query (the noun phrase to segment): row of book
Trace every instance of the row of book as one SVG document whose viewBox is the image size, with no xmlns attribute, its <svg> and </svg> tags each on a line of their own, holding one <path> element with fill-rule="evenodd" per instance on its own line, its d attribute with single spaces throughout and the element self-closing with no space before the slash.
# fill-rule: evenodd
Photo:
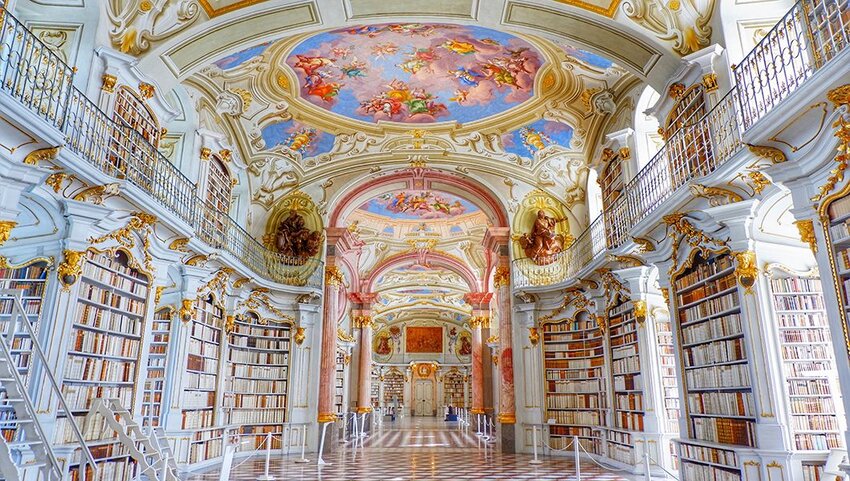
<svg viewBox="0 0 850 481">
<path fill-rule="evenodd" d="M 684 461 L 681 464 L 681 471 L 683 478 L 692 481 L 742 481 L 740 471 L 736 470 L 731 470 L 721 469 L 710 466 L 699 464 L 695 464 Z"/>
<path fill-rule="evenodd" d="M 220 349 L 219 345 L 195 339 L 191 339 L 188 345 L 188 352 L 193 355 L 206 357 L 207 358 L 218 359 Z"/>
<path fill-rule="evenodd" d="M 36 298 L 40 300 L 43 297 L 46 284 L 46 282 L 42 280 L 12 281 L 5 281 L 0 278 L 0 288 L 21 291 L 22 298 Z"/>
<path fill-rule="evenodd" d="M 685 375 L 687 384 L 690 389 L 720 388 L 740 388 L 745 389 L 749 388 L 750 383 L 749 368 L 747 364 L 737 365 L 713 366 L 699 368 L 686 371 Z"/>
<path fill-rule="evenodd" d="M 120 295 L 114 291 L 92 284 L 88 284 L 84 283 L 80 290 L 79 298 L 93 303 L 98 307 L 108 307 L 139 316 L 144 316 L 146 301 Z"/>
<path fill-rule="evenodd" d="M 24 309 L 24 313 L 30 318 L 31 322 L 36 322 L 33 318 L 40 313 L 42 301 L 39 297 L 38 299 L 22 299 L 22 304 Z M 2 300 L 0 303 L 0 316 L 9 315 L 12 311 L 12 304 L 11 300 Z"/>
<path fill-rule="evenodd" d="M 614 414 L 614 422 L 617 427 L 633 431 L 644 431 L 644 415 L 641 413 L 618 412 Z"/>
<path fill-rule="evenodd" d="M 782 350 L 783 358 L 787 360 L 791 359 L 796 360 L 806 360 L 810 359 L 815 360 L 830 360 L 832 355 L 830 347 L 824 344 L 810 344 L 806 345 L 783 345 Z"/>
<path fill-rule="evenodd" d="M 780 331 L 780 341 L 784 343 L 826 343 L 831 342 L 826 329 L 784 329 Z"/>
<path fill-rule="evenodd" d="M 797 433 L 794 435 L 795 441 L 795 445 L 798 450 L 811 450 L 824 451 L 834 449 L 841 449 L 843 445 L 842 435 L 837 433 L 825 433 L 821 434 L 803 433 Z"/>
<path fill-rule="evenodd" d="M 74 412 L 88 410 L 91 400 L 97 398 L 103 398 L 118 399 L 122 405 L 127 406 L 132 405 L 134 392 L 133 388 L 129 386 L 90 385 L 70 384 L 63 384 L 62 389 L 63 395 L 70 409 Z"/>
<path fill-rule="evenodd" d="M 241 393 L 255 393 L 259 394 L 268 393 L 279 393 L 286 392 L 287 386 L 286 380 L 273 380 L 251 379 L 246 379 L 228 378 L 229 391 Z"/>
<path fill-rule="evenodd" d="M 600 411 L 554 411 L 548 413 L 547 416 L 550 420 L 554 420 L 554 423 L 560 425 L 573 425 L 598 426 L 601 418 L 600 415 Z"/>
<path fill-rule="evenodd" d="M 208 325 L 198 321 L 192 321 L 191 327 L 190 336 L 198 340 L 210 343 L 219 344 L 221 340 L 221 329 L 213 326 Z"/>
<path fill-rule="evenodd" d="M 788 384 L 789 392 L 792 396 L 797 395 L 824 395 L 831 394 L 831 388 L 829 379 L 819 378 L 821 379 L 794 379 L 788 380 Z"/>
<path fill-rule="evenodd" d="M 105 333 L 82 330 L 78 330 L 72 336 L 69 346 L 69 350 L 73 352 L 78 352 L 108 356 L 132 358 L 137 358 L 139 354 L 140 340 L 131 338 L 111 336 Z"/>
<path fill-rule="evenodd" d="M 245 410 L 235 409 L 231 410 L 229 416 L 229 424 L 256 424 L 279 423 L 285 422 L 285 416 L 286 412 L 285 408 L 281 409 L 267 409 L 262 410 L 258 409 Z"/>
<path fill-rule="evenodd" d="M 789 399 L 790 406 L 793 414 L 831 414 L 836 412 L 834 400 L 830 397 L 817 396 L 811 397 L 802 397 L 796 396 Z"/>
<path fill-rule="evenodd" d="M 290 348 L 290 343 L 288 339 L 277 339 L 235 336 L 231 336 L 229 342 L 231 346 L 238 347 L 277 351 L 288 351 Z"/>
<path fill-rule="evenodd" d="M 738 466 L 738 460 L 737 455 L 734 451 L 684 443 L 679 444 L 681 457 L 696 461 L 708 463 L 717 464 L 734 468 Z"/>
<path fill-rule="evenodd" d="M 105 330 L 130 336 L 140 336 L 141 328 L 141 319 L 114 311 L 101 309 L 91 305 L 81 304 L 78 309 L 75 322 L 80 325 Z"/>
<path fill-rule="evenodd" d="M 0 279 L 7 280 L 45 280 L 49 271 L 45 263 L 37 263 L 26 266 L 17 268 L 4 267 L 0 268 Z"/>
<path fill-rule="evenodd" d="M 230 363 L 230 375 L 240 377 L 248 377 L 266 379 L 287 379 L 288 375 L 288 368 L 285 366 L 279 366 L 273 367 L 251 364 L 242 364 Z"/>
<path fill-rule="evenodd" d="M 181 402 L 185 410 L 213 408 L 215 406 L 216 394 L 214 391 L 185 391 L 181 397 Z"/>
<path fill-rule="evenodd" d="M 546 368 L 551 369 L 582 369 L 600 367 L 605 364 L 605 360 L 603 356 L 596 356 L 592 358 L 570 360 L 562 359 L 554 359 L 549 357 L 550 352 L 545 352 L 545 360 Z"/>
<path fill-rule="evenodd" d="M 703 392 L 701 393 L 689 393 L 687 399 L 689 410 L 692 414 L 720 415 L 735 416 L 747 416 L 751 417 L 755 416 L 756 410 L 753 396 L 751 392 Z"/>
<path fill-rule="evenodd" d="M 810 313 L 801 312 L 797 313 L 782 313 L 778 318 L 779 324 L 781 328 L 800 328 L 823 327 L 827 327 L 827 321 L 826 316 L 822 313 Z"/>
<path fill-rule="evenodd" d="M 701 303 L 688 308 L 679 310 L 679 317 L 680 321 L 683 325 L 687 323 L 697 321 L 729 311 L 739 307 L 740 298 L 737 292 L 732 292 L 722 296 L 709 299 Z"/>
<path fill-rule="evenodd" d="M 571 380 L 601 377 L 602 375 L 602 369 L 599 367 L 588 369 L 583 368 L 569 369 L 547 369 L 545 375 L 547 380 Z"/>
<path fill-rule="evenodd" d="M 202 357 L 198 355 L 190 353 L 187 357 L 187 370 L 197 372 L 209 374 L 216 374 L 218 370 L 219 361 L 215 359 L 211 359 L 207 357 Z"/>
<path fill-rule="evenodd" d="M 552 409 L 603 409 L 606 407 L 604 401 L 606 399 L 598 394 L 570 394 L 566 395 L 553 395 L 547 396 L 547 408 Z"/>
<path fill-rule="evenodd" d="M 825 310 L 824 299 L 821 294 L 776 294 L 773 299 L 775 309 L 779 311 L 800 310 Z"/>
<path fill-rule="evenodd" d="M 608 457 L 619 462 L 630 465 L 634 465 L 635 461 L 634 448 L 631 446 L 627 446 L 620 444 L 609 443 L 607 446 L 607 453 Z"/>
<path fill-rule="evenodd" d="M 564 333 L 546 333 L 544 336 L 544 343 L 549 344 L 565 343 L 574 341 L 583 344 L 588 347 L 595 347 L 602 344 L 603 341 L 601 336 L 587 336 L 587 332 L 579 332 L 575 333 L 569 332 Z"/>
<path fill-rule="evenodd" d="M 101 255 L 91 252 L 87 252 L 87 264 L 98 266 L 105 269 L 114 271 L 124 275 L 138 279 L 143 282 L 147 282 L 147 276 L 128 266 L 126 257 L 121 253 L 115 257 L 110 257 L 106 255 Z"/>
<path fill-rule="evenodd" d="M 612 349 L 626 344 L 636 343 L 638 339 L 637 333 L 633 330 L 623 333 L 611 333 L 611 338 L 610 342 Z"/>
<path fill-rule="evenodd" d="M 614 399 L 614 405 L 617 410 L 643 411 L 643 394 L 629 393 L 631 394 L 615 394 Z"/>
<path fill-rule="evenodd" d="M 638 346 L 635 344 L 636 340 L 635 341 L 626 346 L 616 347 L 618 348 L 612 348 L 612 359 L 619 359 L 631 356 L 636 356 L 638 353 Z"/>
<path fill-rule="evenodd" d="M 147 281 L 136 277 L 132 278 L 103 268 L 93 263 L 87 262 L 83 268 L 83 276 L 84 280 L 88 279 L 108 285 L 125 292 L 144 298 L 148 296 L 148 288 Z"/>
<path fill-rule="evenodd" d="M 709 343 L 696 345 L 683 349 L 683 357 L 685 366 L 688 367 L 709 366 L 709 365 L 739 361 L 747 359 L 746 347 L 743 338 L 738 338 L 721 341 L 716 341 Z"/>
<path fill-rule="evenodd" d="M 689 286 L 707 279 L 732 267 L 733 265 L 731 256 L 725 255 L 706 260 L 696 265 L 691 273 L 678 277 L 675 282 L 675 287 L 677 292 L 681 292 Z"/>
<path fill-rule="evenodd" d="M 806 431 L 837 431 L 839 427 L 836 415 L 826 415 L 806 414 L 808 415 L 801 416 L 797 415 L 791 416 L 791 425 L 795 430 Z"/>
<path fill-rule="evenodd" d="M 604 381 L 601 379 L 594 379 L 592 380 L 553 381 L 548 381 L 548 393 L 598 393 L 604 389 Z"/>
<path fill-rule="evenodd" d="M 755 446 L 755 423 L 749 420 L 740 419 L 692 417 L 690 421 L 692 425 L 694 439 L 734 445 Z"/>
<path fill-rule="evenodd" d="M 715 282 L 702 285 L 686 291 L 678 296 L 679 306 L 683 307 L 706 298 L 731 289 L 735 287 L 735 276 L 730 274 L 719 279 Z"/>
<path fill-rule="evenodd" d="M 594 437 L 598 435 L 599 431 L 590 427 L 559 425 L 555 425 L 551 422 L 549 422 L 549 434 L 555 436 L 565 436 Z M 550 417 L 549 421 L 553 421 Z"/>
<path fill-rule="evenodd" d="M 290 328 L 288 325 L 280 326 L 260 326 L 237 321 L 235 323 L 236 329 L 230 334 L 239 336 L 262 337 L 289 338 Z"/>
<path fill-rule="evenodd" d="M 616 376 L 613 378 L 613 382 L 615 391 L 626 391 L 643 390 L 643 385 L 642 376 L 639 374 L 627 374 L 629 375 Z"/>
<path fill-rule="evenodd" d="M 121 361 L 97 358 L 72 356 L 66 359 L 65 370 L 65 380 L 90 381 L 112 383 L 126 383 L 135 381 L 136 365 L 136 361 Z"/>
<path fill-rule="evenodd" d="M 614 375 L 620 375 L 628 373 L 634 373 L 640 371 L 640 358 L 636 355 L 632 354 L 630 357 L 614 360 L 612 363 L 612 370 Z"/>
<path fill-rule="evenodd" d="M 546 352 L 545 359 L 548 360 L 552 359 L 556 360 L 561 359 L 586 358 L 593 357 L 600 357 L 604 355 L 604 347 L 600 345 L 592 348 L 582 347 L 578 347 L 574 350 L 564 351 L 550 351 Z"/>
<path fill-rule="evenodd" d="M 287 402 L 286 392 L 277 395 L 259 394 L 229 394 L 228 399 L 232 406 L 238 408 L 286 408 Z"/>
<path fill-rule="evenodd" d="M 785 367 L 786 375 L 793 377 L 800 377 L 810 375 L 810 373 L 816 373 L 831 374 L 834 370 L 831 361 L 820 360 L 816 361 L 804 360 L 794 360 L 792 361 L 785 361 Z"/>
<path fill-rule="evenodd" d="M 548 333 L 567 332 L 585 331 L 587 330 L 598 329 L 598 325 L 592 320 L 578 320 L 551 324 L 544 324 L 543 329 L 544 335 L 548 335 Z"/>
<path fill-rule="evenodd" d="M 182 429 L 197 429 L 209 427 L 213 425 L 214 415 L 214 411 L 211 409 L 207 410 L 184 410 L 182 414 Z"/>
<path fill-rule="evenodd" d="M 255 351 L 233 350 L 229 350 L 227 357 L 230 362 L 254 364 L 261 364 L 271 366 L 284 366 L 289 364 L 289 354 L 286 352 L 263 352 Z"/>
<path fill-rule="evenodd" d="M 205 374 L 193 372 L 187 372 L 182 375 L 183 379 L 184 389 L 193 390 L 202 390 L 211 391 L 215 390 L 216 384 L 216 374 Z"/>
</svg>

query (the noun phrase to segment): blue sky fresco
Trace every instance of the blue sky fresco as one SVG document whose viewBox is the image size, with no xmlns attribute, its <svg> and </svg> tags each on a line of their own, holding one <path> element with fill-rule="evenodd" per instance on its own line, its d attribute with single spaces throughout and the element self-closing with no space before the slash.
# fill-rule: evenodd
<svg viewBox="0 0 850 481">
<path fill-rule="evenodd" d="M 234 68 L 263 53 L 271 44 L 271 42 L 267 42 L 262 44 L 254 46 L 228 56 L 215 62 L 215 65 L 224 70 L 228 70 Z"/>
<path fill-rule="evenodd" d="M 523 157 L 533 157 L 536 152 L 552 145 L 560 145 L 566 149 L 570 149 L 570 144 L 573 134 L 573 129 L 567 124 L 542 119 L 503 135 L 502 136 L 502 143 L 505 150 Z"/>
<path fill-rule="evenodd" d="M 605 57 L 596 54 L 588 51 L 569 46 L 562 46 L 562 48 L 566 54 L 584 63 L 597 68 L 601 70 L 605 70 L 611 67 L 614 63 Z"/>
<path fill-rule="evenodd" d="M 266 144 L 266 149 L 272 149 L 283 144 L 293 150 L 301 153 L 304 158 L 313 157 L 330 151 L 334 145 L 335 136 L 325 132 L 305 125 L 295 121 L 291 120 L 268 125 L 261 132 L 262 137 Z"/>
<path fill-rule="evenodd" d="M 436 191 L 404 190 L 387 193 L 366 202 L 359 208 L 371 213 L 389 217 L 398 220 L 446 219 L 479 211 L 478 207 L 466 200 L 451 194 Z"/>
</svg>

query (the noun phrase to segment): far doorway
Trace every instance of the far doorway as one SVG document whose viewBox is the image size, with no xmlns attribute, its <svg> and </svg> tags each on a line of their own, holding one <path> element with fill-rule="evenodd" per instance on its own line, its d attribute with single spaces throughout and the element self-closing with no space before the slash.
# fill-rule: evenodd
<svg viewBox="0 0 850 481">
<path fill-rule="evenodd" d="M 432 380 L 417 380 L 414 386 L 414 416 L 434 416 L 434 384 Z"/>
</svg>

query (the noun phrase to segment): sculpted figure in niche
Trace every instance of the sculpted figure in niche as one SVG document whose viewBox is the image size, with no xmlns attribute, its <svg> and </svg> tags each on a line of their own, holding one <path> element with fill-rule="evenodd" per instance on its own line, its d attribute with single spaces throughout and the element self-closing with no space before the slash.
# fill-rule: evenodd
<svg viewBox="0 0 850 481">
<path fill-rule="evenodd" d="M 275 235 L 274 242 L 274 246 L 277 252 L 289 256 L 305 259 L 316 255 L 319 251 L 322 239 L 320 232 L 313 232 L 306 228 L 303 217 L 296 212 L 292 211 L 286 218 L 279 223 Z"/>
<path fill-rule="evenodd" d="M 551 257 L 561 252 L 564 247 L 564 239 L 562 235 L 556 233 L 555 228 L 557 224 L 557 220 L 550 216 L 547 216 L 543 210 L 538 210 L 536 219 L 531 232 L 522 235 L 519 240 L 521 246 L 524 250 L 525 254 L 539 265 L 547 264 L 553 261 Z"/>
</svg>

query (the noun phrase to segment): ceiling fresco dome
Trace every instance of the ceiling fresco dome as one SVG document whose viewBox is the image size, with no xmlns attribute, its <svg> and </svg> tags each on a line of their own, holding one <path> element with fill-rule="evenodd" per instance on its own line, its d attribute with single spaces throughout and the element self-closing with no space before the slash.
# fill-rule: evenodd
<svg viewBox="0 0 850 481">
<path fill-rule="evenodd" d="M 511 34 L 476 26 L 435 23 L 408 23 L 355 26 L 317 34 L 301 41 L 289 53 L 285 61 L 298 79 L 300 97 L 325 110 L 348 118 L 373 123 L 381 121 L 420 124 L 450 121 L 468 123 L 501 113 L 534 97 L 535 78 L 546 60 L 540 51 L 528 41 Z"/>
</svg>

